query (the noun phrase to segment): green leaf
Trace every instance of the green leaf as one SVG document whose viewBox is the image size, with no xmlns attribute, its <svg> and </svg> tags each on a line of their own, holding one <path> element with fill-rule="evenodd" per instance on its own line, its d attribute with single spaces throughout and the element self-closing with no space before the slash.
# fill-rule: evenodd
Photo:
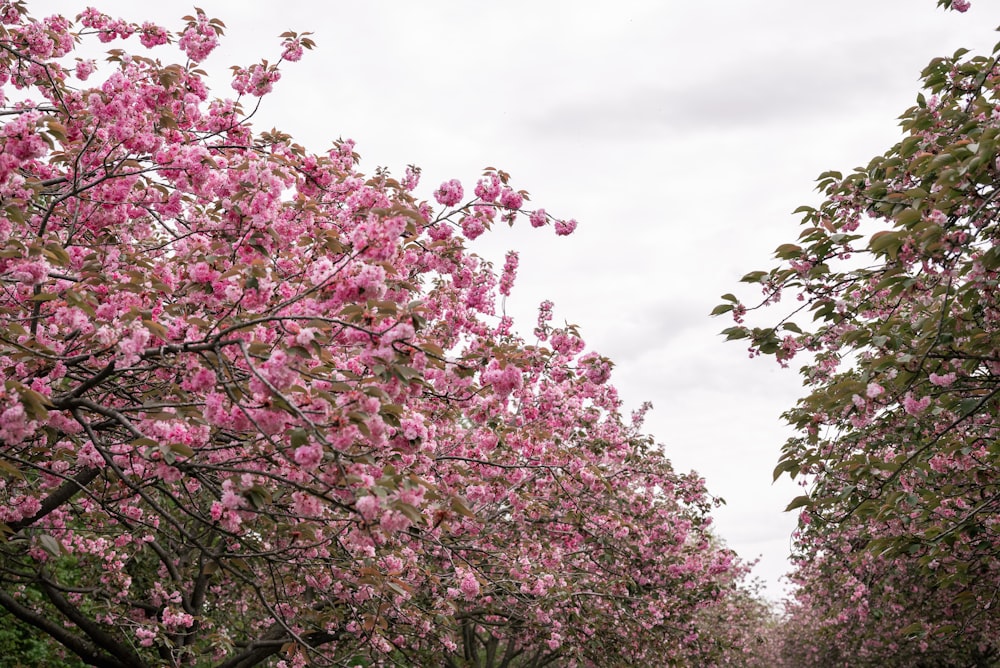
<svg viewBox="0 0 1000 668">
<path fill-rule="evenodd" d="M 984 268 L 991 271 L 994 271 L 1000 268 L 1000 246 L 995 245 L 981 255 L 981 262 Z"/>
<path fill-rule="evenodd" d="M 10 219 L 19 224 L 23 224 L 25 221 L 24 212 L 21 207 L 12 204 L 5 207 L 5 212 Z"/>
<path fill-rule="evenodd" d="M 303 428 L 295 428 L 289 432 L 291 447 L 296 448 L 306 444 L 309 439 L 308 433 Z"/>
<path fill-rule="evenodd" d="M 786 243 L 778 246 L 774 252 L 775 256 L 781 259 L 789 259 L 801 256 L 802 252 L 802 248 L 795 244 Z"/>
<path fill-rule="evenodd" d="M 44 395 L 21 384 L 16 381 L 9 381 L 5 384 L 8 389 L 15 388 L 19 394 L 20 400 L 28 416 L 34 419 L 40 420 L 44 420 L 48 419 L 48 409 L 53 407 L 51 400 Z"/>
<path fill-rule="evenodd" d="M 749 337 L 749 333 L 745 327 L 735 326 L 737 327 L 730 327 L 725 329 L 720 333 L 726 335 L 726 341 L 741 339 Z"/>
<path fill-rule="evenodd" d="M 905 227 L 909 227 L 921 220 L 922 216 L 918 210 L 913 208 L 906 208 L 896 216 L 896 220 L 899 225 Z"/>
<path fill-rule="evenodd" d="M 733 304 L 719 304 L 711 311 L 710 315 L 715 316 L 723 314 L 729 312 L 733 310 L 734 306 Z"/>
<path fill-rule="evenodd" d="M 62 556 L 64 554 L 64 550 L 62 544 L 52 536 L 48 534 L 39 534 L 38 539 L 43 549 L 47 552 L 56 557 Z"/>
<path fill-rule="evenodd" d="M 913 155 L 917 150 L 923 138 L 917 135 L 909 136 L 901 142 L 899 146 L 899 152 L 902 157 L 907 158 Z"/>
<path fill-rule="evenodd" d="M 451 498 L 451 508 L 457 513 L 466 517 L 473 518 L 475 517 L 475 513 L 470 509 L 464 500 L 457 496 Z"/>
<path fill-rule="evenodd" d="M 800 465 L 795 460 L 786 460 L 779 463 L 775 468 L 773 472 L 773 482 L 778 480 L 782 474 L 787 473 L 792 474 L 798 471 Z"/>
<path fill-rule="evenodd" d="M 142 323 L 153 335 L 161 340 L 166 341 L 169 336 L 167 329 L 162 325 L 150 319 L 143 319 Z"/>
<path fill-rule="evenodd" d="M 789 512 L 798 508 L 810 505 L 812 501 L 809 496 L 805 495 L 801 495 L 796 497 L 789 503 L 785 509 L 785 512 Z"/>
<path fill-rule="evenodd" d="M 185 444 L 175 442 L 168 445 L 169 450 L 184 457 L 192 457 L 195 453 L 191 447 Z"/>
<path fill-rule="evenodd" d="M 62 246 L 57 243 L 47 243 L 42 253 L 47 256 L 56 266 L 67 266 L 71 263 L 71 259 L 69 255 Z"/>
<path fill-rule="evenodd" d="M 268 490 L 259 485 L 255 485 L 245 491 L 244 495 L 247 500 L 253 509 L 260 510 L 272 502 L 272 496 Z"/>
<path fill-rule="evenodd" d="M 894 261 L 903 242 L 901 232 L 886 231 L 882 231 L 873 235 L 869 242 L 869 249 L 874 253 L 887 255 Z"/>
</svg>

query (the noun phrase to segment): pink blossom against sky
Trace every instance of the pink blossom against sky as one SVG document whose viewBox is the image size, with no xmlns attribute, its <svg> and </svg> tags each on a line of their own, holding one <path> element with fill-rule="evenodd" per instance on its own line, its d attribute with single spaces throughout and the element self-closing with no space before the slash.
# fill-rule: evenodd
<svg viewBox="0 0 1000 668">
<path fill-rule="evenodd" d="M 450 1 L 318 3 L 301 0 L 199 0 L 198 6 L 227 24 L 226 36 L 201 66 L 215 76 L 215 91 L 228 90 L 229 67 L 282 56 L 280 32 L 311 31 L 318 47 L 284 68 L 256 118 L 257 129 L 279 127 L 313 150 L 323 150 L 339 137 L 355 139 L 365 173 L 384 165 L 401 179 L 410 163 L 423 168 L 420 193 L 431 202 L 440 183 L 457 177 L 470 193 L 485 166 L 500 167 L 532 195 L 530 203 L 579 221 L 575 234 L 565 238 L 499 225 L 474 245 L 501 270 L 508 249 L 519 250 L 518 278 L 505 307 L 523 333 L 530 334 L 542 299 L 554 301 L 554 322 L 576 322 L 589 345 L 616 363 L 612 378 L 630 408 L 653 402 L 646 424 L 680 469 L 696 468 L 729 504 L 716 512 L 718 533 L 745 558 L 763 556 L 756 572 L 778 596 L 795 518 L 781 511 L 798 490 L 785 479 L 772 486 L 771 473 L 786 435 L 777 416 L 798 397 L 798 376 L 765 360 L 748 360 L 743 345 L 723 344 L 716 332 L 731 323 L 706 317 L 720 294 L 737 290 L 740 275 L 767 266 L 773 248 L 797 236 L 796 206 L 818 202 L 812 182 L 825 169 L 849 170 L 888 148 L 898 137 L 894 119 L 914 101 L 919 72 L 931 58 L 965 46 L 987 54 L 993 45 L 1000 7 L 981 1 L 964 14 L 943 13 L 932 0 L 844 0 L 821 3 L 781 0 L 766 3 L 627 0 L 612 3 L 512 0 L 501 4 Z M 184 3 L 105 0 L 98 7 L 106 13 L 180 29 L 193 8 Z M 56 12 L 75 16 L 87 3 L 66 0 L 28 1 L 36 18 Z"/>
</svg>

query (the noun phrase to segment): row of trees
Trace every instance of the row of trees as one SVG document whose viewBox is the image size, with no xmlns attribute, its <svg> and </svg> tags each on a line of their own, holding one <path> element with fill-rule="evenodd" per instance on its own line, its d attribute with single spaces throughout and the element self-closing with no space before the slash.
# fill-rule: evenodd
<svg viewBox="0 0 1000 668">
<path fill-rule="evenodd" d="M 33 665 L 162 666 L 442 665 L 475 666 L 746 664 L 740 655 L 769 613 L 741 583 L 747 568 L 710 533 L 711 498 L 698 475 L 677 472 L 641 427 L 642 414 L 623 418 L 607 360 L 588 350 L 575 328 L 554 326 L 550 305 L 543 304 L 531 343 L 495 305 L 514 283 L 518 257 L 512 253 L 499 273 L 465 245 L 499 220 L 571 233 L 576 221 L 555 219 L 513 187 L 507 173 L 489 168 L 468 194 L 456 179 L 441 184 L 430 203 L 415 197 L 420 172 L 362 174 L 350 140 L 314 154 L 277 130 L 255 133 L 248 122 L 254 108 L 280 78 L 280 67 L 314 46 L 308 35 L 285 33 L 280 58 L 232 69 L 233 99 L 212 98 L 199 64 L 217 47 L 224 25 L 198 11 L 176 35 L 154 24 L 130 24 L 89 8 L 74 21 L 58 16 L 31 18 L 23 2 L 0 1 L 0 375 L 0 594 L 6 655 Z M 107 72 L 75 53 L 83 39 L 112 44 Z M 183 64 L 163 64 L 156 56 L 174 46 L 183 53 Z"/>
<path fill-rule="evenodd" d="M 993 666 L 1000 652 L 1000 495 L 997 411 L 1000 406 L 998 201 L 1000 77 L 995 58 L 960 53 L 930 63 L 918 103 L 903 116 L 904 139 L 861 170 L 822 175 L 823 204 L 804 208 L 800 238 L 777 249 L 778 266 L 745 276 L 765 292 L 758 306 L 728 294 L 715 312 L 737 320 L 725 333 L 785 365 L 800 358 L 807 395 L 785 415 L 796 430 L 774 474 L 804 478 L 808 491 L 789 505 L 801 515 L 795 542 L 794 596 L 780 620 L 744 581 L 748 568 L 710 532 L 713 499 L 697 474 L 677 472 L 642 427 L 643 410 L 627 418 L 609 378 L 611 362 L 588 349 L 575 327 L 554 325 L 551 304 L 543 303 L 530 341 L 496 304 L 514 285 L 519 259 L 512 251 L 499 271 L 472 253 L 467 244 L 499 221 L 571 233 L 577 224 L 537 209 L 500 169 L 488 169 L 468 190 L 458 179 L 443 182 L 426 202 L 417 196 L 420 172 L 362 174 L 350 140 L 314 154 L 277 130 L 255 133 L 248 120 L 287 64 L 315 46 L 307 34 L 285 33 L 279 58 L 232 69 L 233 99 L 212 98 L 200 63 L 218 46 L 224 25 L 199 11 L 175 34 L 157 25 L 128 23 L 89 9 L 75 19 L 30 17 L 23 2 L 0 1 L 0 373 L 0 597 L 2 650 L 26 665 L 364 666 L 863 665 Z M 76 51 L 85 39 L 113 44 L 106 73 Z M 775 323 L 746 323 L 754 310 L 799 298 Z M 177 47 L 184 62 L 166 65 L 155 57 Z"/>
<path fill-rule="evenodd" d="M 786 443 L 775 476 L 804 477 L 808 491 L 788 506 L 800 512 L 791 580 L 797 586 L 778 640 L 787 666 L 994 666 L 1000 663 L 1000 315 L 1000 188 L 1000 72 L 996 55 L 972 57 L 964 51 L 932 61 L 923 73 L 923 91 L 902 117 L 903 140 L 848 176 L 829 171 L 818 180 L 826 199 L 817 207 L 801 207 L 802 228 L 797 240 L 777 248 L 778 266 L 746 275 L 744 281 L 762 286 L 764 298 L 756 307 L 727 294 L 715 313 L 731 312 L 737 322 L 725 332 L 730 340 L 749 340 L 752 354 L 772 355 L 781 365 L 804 357 L 801 373 L 808 393 L 784 416 L 798 433 Z M 798 301 L 762 327 L 745 321 L 756 308 L 788 302 L 789 295 Z M 938 3 L 963 12 L 970 3 Z"/>
</svg>

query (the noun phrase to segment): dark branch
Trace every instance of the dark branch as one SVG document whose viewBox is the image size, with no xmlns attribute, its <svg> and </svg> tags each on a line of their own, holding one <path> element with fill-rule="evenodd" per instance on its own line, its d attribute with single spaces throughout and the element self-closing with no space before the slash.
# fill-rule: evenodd
<svg viewBox="0 0 1000 668">
<path fill-rule="evenodd" d="M 43 632 L 67 648 L 88 664 L 100 668 L 129 668 L 129 664 L 123 663 L 116 658 L 105 654 L 92 644 L 73 634 L 63 626 L 23 606 L 13 598 L 6 591 L 0 590 L 0 605 L 23 622 Z"/>
<path fill-rule="evenodd" d="M 58 488 L 42 501 L 39 511 L 31 517 L 12 522 L 8 525 L 14 533 L 30 526 L 67 502 L 97 477 L 100 471 L 97 467 L 85 469 L 72 478 L 65 480 Z"/>
</svg>

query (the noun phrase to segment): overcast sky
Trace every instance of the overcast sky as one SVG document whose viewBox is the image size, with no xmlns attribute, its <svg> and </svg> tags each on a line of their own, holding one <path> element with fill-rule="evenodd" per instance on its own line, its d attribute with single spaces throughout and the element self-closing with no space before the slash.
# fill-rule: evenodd
<svg viewBox="0 0 1000 668">
<path fill-rule="evenodd" d="M 817 203 L 814 178 L 825 169 L 850 170 L 889 148 L 899 137 L 895 118 L 914 102 L 920 70 L 932 59 L 964 46 L 988 54 L 997 38 L 1000 6 L 980 0 L 965 14 L 943 13 L 932 0 L 719 0 L 712 2 L 669 0 L 509 0 L 505 2 L 369 0 L 197 0 L 198 6 L 227 24 L 227 36 L 203 67 L 217 76 L 216 93 L 229 96 L 228 66 L 277 59 L 282 31 L 312 31 L 319 48 L 283 68 L 283 77 L 257 117 L 257 129 L 280 128 L 314 151 L 324 151 L 338 137 L 355 139 L 365 173 L 383 165 L 399 175 L 411 163 L 422 167 L 424 198 L 444 179 L 459 178 L 469 191 L 485 165 L 502 168 L 531 193 L 532 204 L 581 223 L 575 235 L 564 238 L 525 226 L 480 237 L 472 248 L 500 264 L 506 249 L 521 251 L 520 279 L 506 307 L 528 330 L 540 300 L 554 300 L 556 320 L 577 323 L 590 346 L 616 362 L 614 379 L 629 411 L 648 399 L 654 406 L 646 427 L 665 445 L 677 468 L 698 470 L 727 505 L 716 513 L 718 532 L 742 557 L 762 557 L 756 573 L 778 597 L 795 519 L 781 510 L 798 490 L 785 479 L 772 486 L 770 476 L 786 436 L 778 416 L 800 396 L 799 377 L 768 360 L 749 360 L 741 343 L 724 344 L 717 332 L 731 322 L 707 317 L 722 293 L 740 292 L 739 276 L 768 267 L 773 248 L 798 236 L 796 206 Z M 131 20 L 155 20 L 176 32 L 192 6 L 175 2 L 94 1 L 99 10 Z M 27 0 L 32 15 L 77 14 L 86 2 Z"/>
</svg>

